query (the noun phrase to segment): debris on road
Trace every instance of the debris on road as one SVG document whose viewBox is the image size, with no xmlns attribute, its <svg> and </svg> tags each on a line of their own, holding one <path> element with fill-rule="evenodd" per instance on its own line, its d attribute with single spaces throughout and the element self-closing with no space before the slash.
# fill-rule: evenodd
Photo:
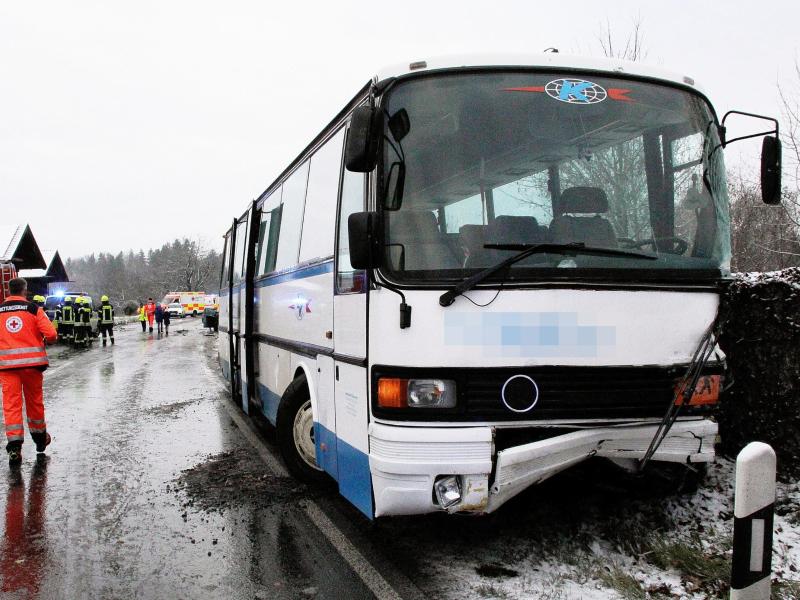
<svg viewBox="0 0 800 600">
<path fill-rule="evenodd" d="M 240 448 L 207 457 L 206 461 L 183 471 L 176 481 L 174 492 L 186 494 L 185 506 L 193 506 L 208 511 L 223 511 L 228 508 L 245 504 L 263 507 L 292 503 L 309 496 L 309 489 L 301 483 L 290 477 L 281 477 L 267 473 L 264 464 L 252 450 Z"/>
</svg>

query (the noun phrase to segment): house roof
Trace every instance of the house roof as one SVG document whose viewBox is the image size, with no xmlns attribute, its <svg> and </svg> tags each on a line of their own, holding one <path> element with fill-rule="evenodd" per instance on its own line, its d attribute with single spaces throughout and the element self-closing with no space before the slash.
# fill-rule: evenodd
<svg viewBox="0 0 800 600">
<path fill-rule="evenodd" d="M 0 262 L 12 262 L 18 270 L 33 269 L 47 269 L 47 264 L 29 226 L 25 225 L 0 225 Z"/>
<path fill-rule="evenodd" d="M 58 251 L 46 250 L 42 252 L 46 264 L 46 268 L 29 269 L 24 269 L 18 270 L 18 275 L 26 279 L 41 278 L 47 277 L 51 281 L 65 282 L 70 281 L 62 260 Z"/>
</svg>

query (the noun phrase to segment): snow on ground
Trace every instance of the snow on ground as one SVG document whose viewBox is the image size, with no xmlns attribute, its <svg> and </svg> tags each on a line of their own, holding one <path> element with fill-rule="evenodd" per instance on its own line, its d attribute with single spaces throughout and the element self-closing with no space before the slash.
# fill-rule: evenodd
<svg viewBox="0 0 800 600">
<path fill-rule="evenodd" d="M 649 483 L 626 486 L 623 479 L 610 482 L 592 461 L 528 491 L 488 517 L 471 518 L 442 515 L 410 519 L 394 519 L 379 526 L 392 549 L 422 573 L 422 588 L 437 598 L 595 600 L 606 599 L 727 598 L 733 523 L 734 462 L 721 457 L 710 469 L 696 493 L 680 495 L 657 493 Z M 773 562 L 779 598 L 800 598 L 800 523 L 800 486 L 796 482 L 779 484 Z"/>
</svg>

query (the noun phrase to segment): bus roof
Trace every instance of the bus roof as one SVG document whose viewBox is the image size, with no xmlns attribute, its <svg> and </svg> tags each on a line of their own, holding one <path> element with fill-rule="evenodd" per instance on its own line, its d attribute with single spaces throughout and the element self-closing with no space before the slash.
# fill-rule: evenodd
<svg viewBox="0 0 800 600">
<path fill-rule="evenodd" d="M 559 52 L 534 54 L 469 54 L 427 58 L 416 61 L 391 65 L 378 71 L 375 80 L 380 81 L 426 72 L 461 69 L 498 67 L 503 68 L 543 68 L 568 71 L 591 71 L 655 79 L 691 88 L 704 93 L 692 77 L 653 65 L 613 58 L 603 58 L 564 54 Z"/>
</svg>

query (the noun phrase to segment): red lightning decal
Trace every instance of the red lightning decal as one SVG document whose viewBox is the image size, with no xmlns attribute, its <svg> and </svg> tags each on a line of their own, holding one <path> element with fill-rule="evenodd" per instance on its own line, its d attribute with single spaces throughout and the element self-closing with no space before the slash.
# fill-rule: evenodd
<svg viewBox="0 0 800 600">
<path fill-rule="evenodd" d="M 545 90 L 544 86 L 527 86 L 529 87 L 524 87 L 504 88 L 503 91 L 509 91 L 530 92 L 544 92 Z"/>
<path fill-rule="evenodd" d="M 628 89 L 614 88 L 608 88 L 608 97 L 612 99 L 617 101 L 632 102 L 633 100 L 626 95 L 632 90 Z"/>
</svg>

